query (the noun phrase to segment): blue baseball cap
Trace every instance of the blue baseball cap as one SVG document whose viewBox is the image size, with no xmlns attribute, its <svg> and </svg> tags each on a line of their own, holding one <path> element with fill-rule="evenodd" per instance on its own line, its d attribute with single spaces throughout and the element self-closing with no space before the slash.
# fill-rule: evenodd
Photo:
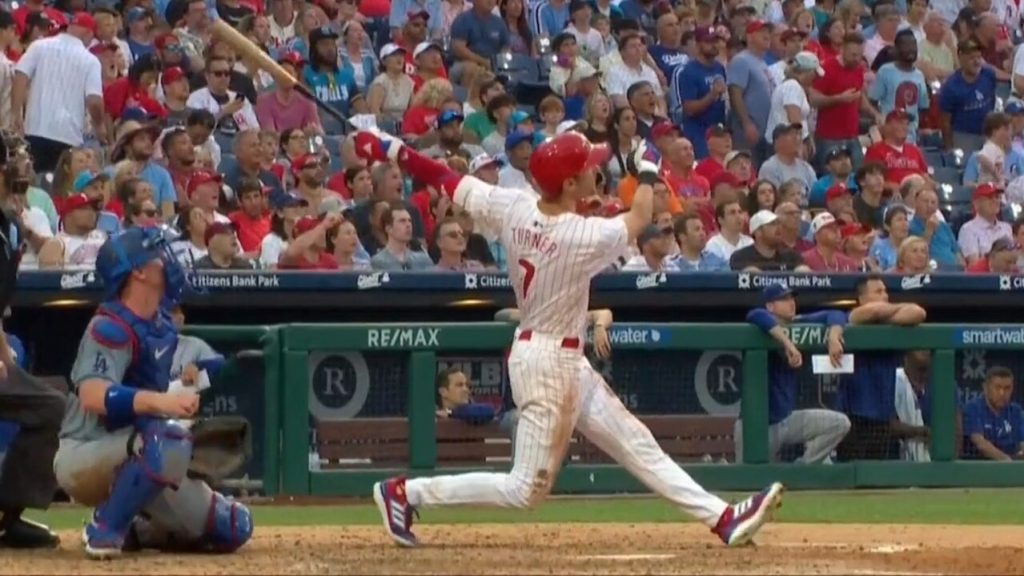
<svg viewBox="0 0 1024 576">
<path fill-rule="evenodd" d="M 308 201 L 296 194 L 291 192 L 286 193 L 274 194 L 269 197 L 271 206 L 275 209 L 281 209 L 298 206 L 308 206 Z"/>
<path fill-rule="evenodd" d="M 127 11 L 125 15 L 125 20 L 127 24 L 131 24 L 140 20 L 146 17 L 151 17 L 151 13 L 146 8 L 139 6 L 135 6 Z"/>
<path fill-rule="evenodd" d="M 1024 115 L 1024 102 L 1017 100 L 1012 100 L 1007 102 L 1004 108 L 1004 113 L 1011 115 Z"/>
<path fill-rule="evenodd" d="M 463 115 L 455 111 L 450 110 L 446 110 L 436 117 L 436 123 L 438 128 L 439 128 L 453 122 L 461 122 L 465 119 Z"/>
<path fill-rule="evenodd" d="M 796 295 L 785 283 L 777 283 L 765 287 L 762 291 L 762 303 L 766 304 L 787 298 Z"/>
<path fill-rule="evenodd" d="M 524 142 L 530 142 L 532 146 L 533 138 L 533 134 L 520 131 L 513 131 L 506 137 L 505 146 L 506 151 L 511 150 L 515 148 Z"/>
<path fill-rule="evenodd" d="M 514 128 L 518 127 L 521 124 L 528 121 L 532 122 L 531 115 L 521 110 L 515 110 L 511 115 L 509 121 L 510 125 Z"/>
<path fill-rule="evenodd" d="M 76 177 L 73 184 L 73 192 L 78 193 L 82 192 L 87 188 L 94 183 L 98 181 L 103 181 L 110 178 L 104 173 L 85 170 Z"/>
</svg>

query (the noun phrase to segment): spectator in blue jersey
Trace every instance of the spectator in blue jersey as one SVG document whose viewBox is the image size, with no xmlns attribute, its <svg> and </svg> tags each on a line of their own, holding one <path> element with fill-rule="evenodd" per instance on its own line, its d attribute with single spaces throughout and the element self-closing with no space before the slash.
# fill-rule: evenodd
<svg viewBox="0 0 1024 576">
<path fill-rule="evenodd" d="M 780 452 L 784 446 L 803 445 L 804 449 L 799 461 L 805 463 L 818 463 L 826 461 L 850 430 L 850 420 L 842 413 L 825 409 L 796 409 L 796 398 L 798 379 L 803 362 L 803 355 L 790 338 L 788 328 L 792 323 L 827 325 L 827 350 L 833 365 L 838 366 L 844 353 L 842 336 L 847 317 L 842 311 L 826 310 L 798 316 L 794 292 L 783 282 L 766 286 L 761 293 L 763 307 L 751 310 L 747 315 L 747 320 L 782 345 L 782 350 L 769 352 L 768 371 L 768 387 L 769 459 L 773 462 L 778 461 Z M 742 423 L 744 406 L 741 405 L 741 415 L 736 424 L 734 434 L 738 464 L 743 461 L 743 438 Z"/>
<path fill-rule="evenodd" d="M 686 64 L 689 58 L 683 48 L 682 40 L 683 36 L 683 31 L 677 16 L 673 11 L 666 11 L 658 16 L 656 34 L 657 42 L 647 47 L 648 52 L 665 78 L 672 78 L 676 70 Z"/>
<path fill-rule="evenodd" d="M 411 16 L 426 12 L 427 37 L 436 40 L 441 39 L 444 33 L 443 0 L 391 0 L 390 5 L 389 23 L 392 41 L 401 44 L 409 44 L 409 39 L 403 38 L 402 31 Z M 423 40 L 414 40 L 410 47 L 414 46 Z"/>
<path fill-rule="evenodd" d="M 472 9 L 457 15 L 451 26 L 451 51 L 456 62 L 450 70 L 450 78 L 453 83 L 471 84 L 482 70 L 490 70 L 495 56 L 509 47 L 510 42 L 509 31 L 501 17 L 493 13 L 496 0 L 475 0 Z"/>
<path fill-rule="evenodd" d="M 539 28 L 533 31 L 538 37 L 543 37 L 552 38 L 564 31 L 570 19 L 570 13 L 569 0 L 547 0 L 540 5 L 536 22 Z"/>
<path fill-rule="evenodd" d="M 474 425 L 481 425 L 493 422 L 497 414 L 495 407 L 489 404 L 472 402 L 470 384 L 466 374 L 456 368 L 449 368 L 438 372 L 435 383 L 436 414 L 438 418 L 447 419 L 456 419 Z"/>
<path fill-rule="evenodd" d="M 884 117 L 896 109 L 901 109 L 910 114 L 912 119 L 908 133 L 907 142 L 917 143 L 918 120 L 923 111 L 929 107 L 929 94 L 923 73 L 915 67 L 918 54 L 917 41 L 912 30 L 906 29 L 897 33 L 894 45 L 895 60 L 882 65 L 878 70 L 875 81 L 871 85 L 868 92 L 869 99 L 878 103 L 877 107 Z"/>
<path fill-rule="evenodd" d="M 771 105 L 772 87 L 769 71 L 765 58 L 771 43 L 771 26 L 762 20 L 753 20 L 746 25 L 746 48 L 730 60 L 727 73 L 729 96 L 731 107 L 733 141 L 739 149 L 751 150 L 753 162 L 758 165 L 769 156 L 765 137 Z"/>
<path fill-rule="evenodd" d="M 680 272 L 704 272 L 725 271 L 729 270 L 729 263 L 716 254 L 706 249 L 708 234 L 699 215 L 695 213 L 684 213 L 675 220 L 673 225 L 675 238 L 679 248 L 679 253 L 668 258 Z"/>
<path fill-rule="evenodd" d="M 983 387 L 983 393 L 965 404 L 963 411 L 963 433 L 965 437 L 963 457 L 971 459 L 986 459 L 996 461 L 1008 461 L 1024 459 L 1024 414 L 1019 404 L 1012 401 L 1014 385 L 1014 375 L 1007 367 L 993 366 L 987 371 Z"/>
<path fill-rule="evenodd" d="M 347 116 L 352 95 L 358 92 L 352 69 L 339 67 L 337 40 L 338 36 L 332 28 L 325 26 L 309 31 L 309 61 L 303 72 L 303 81 L 319 99 L 342 114 Z"/>
<path fill-rule="evenodd" d="M 941 113 L 941 124 L 944 148 L 949 149 L 958 148 L 968 153 L 981 149 L 985 142 L 983 131 L 986 116 L 995 109 L 995 104 L 997 80 L 995 72 L 985 64 L 981 54 L 981 48 L 975 40 L 969 39 L 958 45 L 959 68 L 943 84 L 939 94 L 939 105 Z"/>
<path fill-rule="evenodd" d="M 726 70 L 717 58 L 719 54 L 718 42 L 720 38 L 714 27 L 701 27 L 696 30 L 697 54 L 684 66 L 676 71 L 671 83 L 671 87 L 682 106 L 683 112 L 682 130 L 684 136 L 692 142 L 697 160 L 703 159 L 708 153 L 705 137 L 708 128 L 717 124 L 724 124 L 726 120 L 726 99 L 727 95 Z"/>
<path fill-rule="evenodd" d="M 850 433 L 836 450 L 840 461 L 889 459 L 898 457 L 898 439 L 928 439 L 928 428 L 909 426 L 898 419 L 895 404 L 896 369 L 902 365 L 903 353 L 898 351 L 871 350 L 856 352 L 853 375 L 842 375 L 835 406 L 847 415 L 851 423 Z M 915 326 L 925 321 L 926 311 L 914 303 L 890 303 L 884 279 L 877 275 L 869 275 L 858 279 L 856 286 L 857 307 L 850 312 L 849 325 L 880 325 Z"/>
</svg>

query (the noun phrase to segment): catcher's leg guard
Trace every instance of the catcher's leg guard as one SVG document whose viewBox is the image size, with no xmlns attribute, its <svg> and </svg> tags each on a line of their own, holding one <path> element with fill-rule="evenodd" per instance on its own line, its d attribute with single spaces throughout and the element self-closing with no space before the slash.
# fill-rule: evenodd
<svg viewBox="0 0 1024 576">
<path fill-rule="evenodd" d="M 243 545 L 251 538 L 254 526 L 251 513 L 246 506 L 220 494 L 215 492 L 211 498 L 205 538 L 210 549 L 216 552 L 229 553 L 235 551 Z"/>
<path fill-rule="evenodd" d="M 124 463 L 115 478 L 110 497 L 95 510 L 93 521 L 86 527 L 85 534 L 86 551 L 90 556 L 103 557 L 120 553 L 128 529 L 134 517 L 154 499 L 165 487 L 176 487 L 186 475 L 192 451 L 191 435 L 185 428 L 173 421 L 154 419 L 142 419 L 137 424 L 136 429 L 141 445 L 137 452 Z"/>
</svg>

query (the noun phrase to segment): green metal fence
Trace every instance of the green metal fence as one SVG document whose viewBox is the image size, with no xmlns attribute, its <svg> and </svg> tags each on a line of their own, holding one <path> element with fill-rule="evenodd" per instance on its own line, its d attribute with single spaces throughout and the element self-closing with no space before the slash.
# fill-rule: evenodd
<svg viewBox="0 0 1024 576">
<path fill-rule="evenodd" d="M 956 386 L 954 352 L 961 349 L 1024 349 L 1024 326 L 976 326 L 930 325 L 913 328 L 887 327 L 849 327 L 844 334 L 847 351 L 886 350 L 933 350 L 931 463 L 877 462 L 825 465 L 768 464 L 767 358 L 779 346 L 754 327 L 744 324 L 638 324 L 630 326 L 661 335 L 657 347 L 678 350 L 737 350 L 742 353 L 744 422 L 743 434 L 745 465 L 693 465 L 686 468 L 698 481 L 713 489 L 754 489 L 771 480 L 781 480 L 795 488 L 834 488 L 920 486 L 1016 486 L 1024 484 L 1024 465 L 955 461 Z M 434 474 L 447 471 L 437 469 L 433 386 L 439 351 L 497 351 L 509 347 L 514 327 L 497 323 L 466 324 L 287 325 L 268 332 L 263 341 L 268 352 L 267 374 L 265 488 L 268 493 L 331 495 L 366 495 L 372 482 L 400 470 L 320 471 L 310 470 L 310 355 L 327 352 L 400 353 L 408 373 L 407 408 L 410 454 L 407 471 L 411 474 Z M 619 467 L 602 465 L 569 465 L 561 474 L 555 490 L 582 493 L 600 493 L 642 490 L 641 486 Z M 822 327 L 794 326 L 790 328 L 795 343 L 807 352 L 825 349 Z M 645 349 L 649 342 L 617 342 L 616 349 Z M 280 361 L 274 361 L 268 354 L 279 345 Z M 274 425 L 280 424 L 280 445 L 276 445 Z M 278 366 L 280 370 L 276 388 L 270 381 Z"/>
</svg>

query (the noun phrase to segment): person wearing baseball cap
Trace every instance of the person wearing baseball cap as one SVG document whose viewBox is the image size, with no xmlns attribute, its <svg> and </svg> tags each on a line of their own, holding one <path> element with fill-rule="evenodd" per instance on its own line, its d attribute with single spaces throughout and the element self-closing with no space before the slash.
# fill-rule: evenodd
<svg viewBox="0 0 1024 576">
<path fill-rule="evenodd" d="M 503 162 L 499 158 L 494 158 L 487 154 L 483 153 L 473 158 L 469 165 L 469 170 L 470 174 L 485 182 L 494 185 L 498 185 L 499 177 L 499 169 L 503 167 Z"/>
<path fill-rule="evenodd" d="M 975 38 L 969 38 L 958 43 L 957 48 L 959 64 L 958 69 L 944 81 L 939 96 L 939 105 L 942 112 L 949 117 L 949 122 L 943 124 L 943 141 L 946 149 L 959 149 L 966 152 L 980 149 L 984 143 L 983 128 L 986 116 L 994 110 L 996 95 L 997 78 L 992 68 L 986 65 L 981 53 L 982 48 Z"/>
<path fill-rule="evenodd" d="M 732 150 L 733 143 L 731 134 L 723 124 L 714 124 L 705 131 L 705 137 L 709 155 L 698 162 L 694 171 L 710 182 L 718 173 L 725 171 L 725 159 Z"/>
<path fill-rule="evenodd" d="M 281 269 L 320 270 L 338 270 L 338 263 L 327 250 L 327 235 L 340 225 L 344 218 L 339 214 L 327 214 L 322 218 L 306 215 L 296 220 L 292 229 L 292 237 L 283 252 L 277 265 Z"/>
<path fill-rule="evenodd" d="M 774 132 L 778 126 L 784 124 L 797 125 L 801 126 L 800 141 L 805 141 L 810 136 L 809 125 L 811 108 L 807 98 L 806 93 L 816 80 L 824 75 L 817 55 L 808 51 L 803 51 L 796 54 L 790 62 L 786 70 L 787 79 L 772 92 L 770 109 L 767 120 L 767 125 L 772 131 L 769 143 L 774 143 Z M 794 109 L 799 110 L 799 121 L 795 121 L 789 113 Z"/>
<path fill-rule="evenodd" d="M 772 45 L 782 48 L 770 51 L 770 54 L 778 59 L 768 66 L 768 70 L 771 86 L 779 86 L 786 80 L 786 69 L 790 62 L 799 52 L 804 51 L 807 39 L 807 34 L 797 28 L 784 25 L 779 23 L 772 28 Z"/>
<path fill-rule="evenodd" d="M 674 232 L 671 226 L 660 228 L 654 224 L 648 224 L 638 235 L 636 241 L 639 254 L 632 256 L 621 269 L 624 272 L 681 272 L 674 260 L 667 258 L 671 253 L 672 244 L 674 240 Z"/>
<path fill-rule="evenodd" d="M 856 191 L 857 187 L 853 174 L 853 164 L 850 151 L 844 146 L 832 146 L 823 153 L 822 157 L 827 174 L 823 176 L 811 187 L 808 202 L 811 207 L 822 207 L 826 205 L 826 193 L 836 184 L 842 184 L 851 190 Z"/>
<path fill-rule="evenodd" d="M 815 272 L 855 272 L 860 270 L 859 264 L 846 256 L 842 251 L 841 222 L 834 217 L 830 212 L 821 212 L 812 221 L 811 228 L 815 243 L 813 248 L 804 252 L 801 257 L 805 265 Z"/>
<path fill-rule="evenodd" d="M 753 151 L 759 163 L 765 159 L 767 151 L 764 135 L 767 129 L 771 105 L 772 84 L 770 82 L 770 71 L 765 61 L 771 46 L 771 24 L 759 19 L 753 19 L 746 26 L 746 48 L 735 55 L 729 63 L 729 95 L 733 113 L 732 136 L 734 140 L 730 143 L 737 148 Z M 723 153 L 718 159 L 720 163 L 724 157 Z"/>
<path fill-rule="evenodd" d="M 309 31 L 309 42 L 308 61 L 301 71 L 296 68 L 296 74 L 300 73 L 305 84 L 327 104 L 347 117 L 351 110 L 351 96 L 359 92 L 352 67 L 338 67 L 338 35 L 331 26 L 322 26 Z M 293 59 L 293 67 L 298 65 Z"/>
<path fill-rule="evenodd" d="M 768 388 L 769 460 L 776 461 L 784 445 L 804 445 L 803 454 L 797 462 L 808 464 L 825 462 L 844 439 L 852 426 L 850 420 L 844 413 L 825 409 L 798 410 L 796 403 L 798 381 L 803 363 L 803 354 L 791 340 L 787 327 L 794 323 L 823 325 L 827 327 L 827 350 L 833 366 L 838 366 L 844 353 L 842 335 L 847 320 L 844 311 L 827 310 L 806 314 L 797 314 L 795 294 L 784 281 L 770 283 L 761 290 L 761 307 L 750 310 L 746 317 L 747 321 L 781 344 L 784 354 L 770 354 L 768 370 Z M 736 422 L 736 438 L 742 438 L 742 419 Z M 742 444 L 737 442 L 736 450 L 737 462 L 742 462 Z"/>
<path fill-rule="evenodd" d="M 204 233 L 205 244 L 207 248 L 207 254 L 196 261 L 194 266 L 198 269 L 227 270 L 251 270 L 255 267 L 253 261 L 240 255 L 240 247 L 236 235 L 236 230 L 233 224 L 229 222 L 213 222 L 208 225 Z"/>
<path fill-rule="evenodd" d="M 840 225 L 840 233 L 843 253 L 857 264 L 857 272 L 882 271 L 877 262 L 870 256 L 870 250 L 875 231 L 867 225 L 859 223 L 848 223 Z"/>
<path fill-rule="evenodd" d="M 414 85 L 414 93 L 418 92 L 426 82 L 436 79 L 443 79 L 447 80 L 448 76 L 444 63 L 444 51 L 441 45 L 433 41 L 425 41 L 418 44 L 412 52 L 413 59 L 415 64 L 415 73 L 412 77 Z"/>
<path fill-rule="evenodd" d="M 374 114 L 378 117 L 396 121 L 400 121 L 408 108 L 414 89 L 413 81 L 406 72 L 405 65 L 406 49 L 396 43 L 387 43 L 380 49 L 380 59 L 382 73 L 376 77 L 368 89 L 367 99 L 370 113 Z"/>
<path fill-rule="evenodd" d="M 844 184 L 840 182 L 830 186 L 825 195 L 825 209 L 842 221 L 851 222 L 856 221 L 856 216 L 853 205 L 853 192 Z"/>
<path fill-rule="evenodd" d="M 321 199 L 333 194 L 324 187 L 327 176 L 327 168 L 329 164 L 329 158 L 322 154 L 305 154 L 293 160 L 291 164 L 291 170 L 296 183 L 295 193 L 306 199 L 311 208 L 318 206 Z"/>
<path fill-rule="evenodd" d="M 312 100 L 297 95 L 293 86 L 278 82 L 273 89 L 260 93 L 256 100 L 255 113 L 261 128 L 281 133 L 294 129 L 323 131 L 316 105 Z M 292 77 L 300 80 L 305 77 L 304 73 L 306 62 L 302 55 L 294 51 L 286 51 L 278 55 L 277 62 Z"/>
<path fill-rule="evenodd" d="M 1014 236 L 1009 223 L 1001 221 L 999 217 L 1002 209 L 1003 190 L 992 183 L 982 183 L 975 188 L 972 195 L 975 217 L 962 225 L 959 231 L 958 242 L 961 252 L 969 265 L 984 258 L 993 242 L 998 238 Z"/>
<path fill-rule="evenodd" d="M 103 199 L 90 197 L 83 193 L 76 193 L 67 197 L 62 205 L 57 235 L 47 240 L 40 248 L 38 254 L 39 268 L 60 268 L 70 266 L 94 266 L 98 250 L 108 237 L 107 233 L 96 228 Z"/>
<path fill-rule="evenodd" d="M 423 150 L 424 155 L 431 158 L 446 158 L 454 156 L 461 156 L 472 158 L 487 153 L 484 148 L 476 144 L 469 144 L 464 142 L 463 133 L 463 124 L 465 119 L 462 113 L 455 110 L 447 109 L 440 112 L 435 119 L 436 134 L 438 140 L 436 144 Z"/>
<path fill-rule="evenodd" d="M 907 109 L 898 108 L 888 111 L 882 131 L 883 140 L 868 147 L 864 157 L 864 165 L 875 163 L 881 164 L 885 169 L 885 182 L 891 187 L 898 187 L 905 178 L 913 174 L 918 174 L 930 181 L 927 161 L 922 151 L 908 139 L 914 117 Z"/>
<path fill-rule="evenodd" d="M 164 97 L 164 107 L 167 113 L 165 121 L 168 126 L 185 126 L 193 109 L 186 105 L 190 92 L 189 77 L 181 67 L 173 66 L 163 69 L 160 79 L 160 83 Z"/>
<path fill-rule="evenodd" d="M 760 166 L 758 177 L 771 182 L 778 188 L 790 180 L 798 180 L 804 184 L 805 192 L 810 190 L 817 181 L 817 176 L 812 166 L 801 157 L 803 126 L 797 123 L 783 122 L 773 127 L 770 138 L 775 153 Z"/>
<path fill-rule="evenodd" d="M 726 121 L 726 108 L 725 104 L 727 97 L 726 70 L 718 60 L 720 35 L 714 27 L 702 26 L 694 30 L 697 47 L 695 56 L 677 72 L 677 77 L 673 82 L 676 92 L 676 100 L 681 103 L 685 113 L 683 117 L 682 128 L 683 135 L 693 144 L 694 154 L 697 159 L 702 159 L 708 155 L 706 136 L 708 128 Z"/>
<path fill-rule="evenodd" d="M 730 258 L 730 269 L 737 271 L 774 272 L 785 271 L 810 271 L 797 253 L 784 248 L 781 244 L 778 218 L 774 212 L 767 210 L 761 210 L 751 217 L 749 223 L 749 230 L 754 242 L 750 245 L 735 251 Z"/>
</svg>

